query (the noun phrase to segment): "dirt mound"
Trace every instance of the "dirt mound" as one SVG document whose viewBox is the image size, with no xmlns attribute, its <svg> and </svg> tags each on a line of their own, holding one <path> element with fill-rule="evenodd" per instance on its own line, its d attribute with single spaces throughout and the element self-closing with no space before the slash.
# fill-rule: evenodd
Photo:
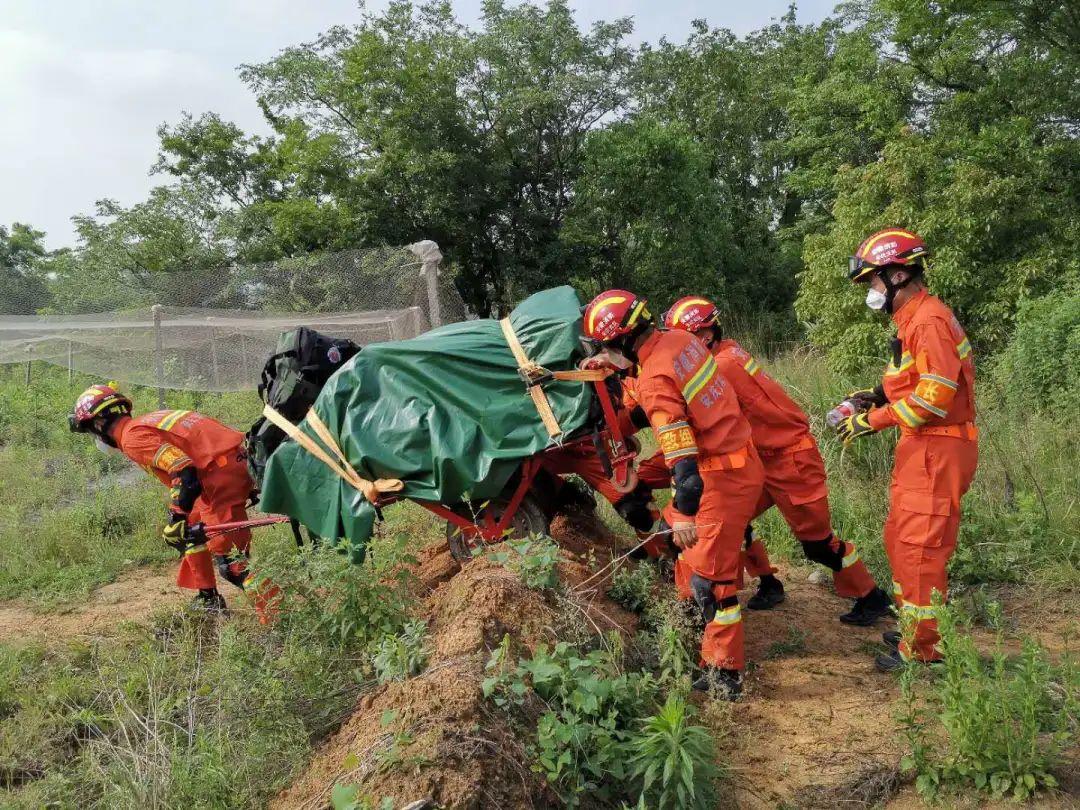
<svg viewBox="0 0 1080 810">
<path fill-rule="evenodd" d="M 358 785 L 364 795 L 392 798 L 399 804 L 429 797 L 446 808 L 529 807 L 544 790 L 524 766 L 520 742 L 513 737 L 500 714 L 492 711 L 482 695 L 483 667 L 489 655 L 507 633 L 523 645 L 531 646 L 542 638 L 554 612 L 541 595 L 526 588 L 515 574 L 482 558 L 467 565 L 458 575 L 437 585 L 425 602 L 424 613 L 429 622 L 429 665 L 423 674 L 402 683 L 388 684 L 362 698 L 353 716 L 321 749 L 300 779 L 273 801 L 273 808 L 326 808 L 334 784 Z M 437 553 L 420 562 L 419 576 L 442 569 Z"/>
<path fill-rule="evenodd" d="M 163 572 L 146 569 L 137 569 L 126 573 L 119 579 L 92 592 L 87 601 L 62 612 L 38 613 L 16 603 L 0 604 L 0 641 L 35 639 L 47 643 L 71 638 L 106 634 L 121 621 L 143 621 L 154 611 L 164 605 L 177 604 L 190 597 L 175 585 L 175 573 L 171 571 Z"/>
</svg>

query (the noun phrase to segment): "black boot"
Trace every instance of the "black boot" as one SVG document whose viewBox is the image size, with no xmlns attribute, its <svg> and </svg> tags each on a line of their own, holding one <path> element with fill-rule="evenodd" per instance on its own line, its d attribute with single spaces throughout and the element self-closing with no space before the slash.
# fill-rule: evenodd
<svg viewBox="0 0 1080 810">
<path fill-rule="evenodd" d="M 903 635 L 898 631 L 887 631 L 882 634 L 882 641 L 893 650 L 898 650 Z"/>
<path fill-rule="evenodd" d="M 760 579 L 758 590 L 746 603 L 747 608 L 754 610 L 769 610 L 783 602 L 786 598 L 782 582 L 773 575 L 763 575 Z"/>
<path fill-rule="evenodd" d="M 719 699 L 734 702 L 740 697 L 742 689 L 742 675 L 739 671 L 708 666 L 703 669 L 702 675 L 691 684 L 694 690 L 704 692 Z"/>
<path fill-rule="evenodd" d="M 226 602 L 216 588 L 200 589 L 191 604 L 192 608 L 204 612 L 209 615 L 214 616 L 227 616 L 229 612 Z"/>
<path fill-rule="evenodd" d="M 879 620 L 891 614 L 893 610 L 893 603 L 891 598 L 880 588 L 875 587 L 871 592 L 855 600 L 852 610 L 848 613 L 842 614 L 839 618 L 842 623 L 860 626 L 871 626 Z"/>
</svg>

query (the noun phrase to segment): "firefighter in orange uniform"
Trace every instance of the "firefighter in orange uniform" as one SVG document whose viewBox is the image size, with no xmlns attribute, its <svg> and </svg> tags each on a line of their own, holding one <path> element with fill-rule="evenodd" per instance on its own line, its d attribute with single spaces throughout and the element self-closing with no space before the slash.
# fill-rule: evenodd
<svg viewBox="0 0 1080 810">
<path fill-rule="evenodd" d="M 849 276 L 854 282 L 868 284 L 867 306 L 890 314 L 898 329 L 892 357 L 879 387 L 852 395 L 860 409 L 837 426 L 844 443 L 896 425 L 900 431 L 890 489 L 890 509 L 884 528 L 884 544 L 894 575 L 894 595 L 904 626 L 912 626 L 911 643 L 897 632 L 883 634 L 892 651 L 877 658 L 877 667 L 885 672 L 900 668 L 907 659 L 930 662 L 941 659 L 931 594 L 936 590 L 944 597 L 947 591 L 946 566 L 955 549 L 961 513 L 961 500 L 974 478 L 978 454 L 974 393 L 974 361 L 970 343 L 952 311 L 926 289 L 923 278 L 929 248 L 914 232 L 896 228 L 876 233 L 864 241 L 849 261 Z"/>
<path fill-rule="evenodd" d="M 253 591 L 260 620 L 266 622 L 268 593 L 261 594 L 247 575 L 251 530 L 241 530 L 207 539 L 201 525 L 247 520 L 246 504 L 253 488 L 242 447 L 243 435 L 197 412 L 184 410 L 163 410 L 132 418 L 132 402 L 111 384 L 92 386 L 80 396 L 68 420 L 72 431 L 92 434 L 103 449 L 115 449 L 152 474 L 170 489 L 169 522 L 163 530 L 163 540 L 183 555 L 177 578 L 179 587 L 198 590 L 194 604 L 211 612 L 224 612 L 227 606 L 216 585 L 215 562 L 221 575 L 235 586 Z"/>
<path fill-rule="evenodd" d="M 673 482 L 673 510 L 669 513 L 674 542 L 683 551 L 677 566 L 677 581 L 686 579 L 706 621 L 701 651 L 702 674 L 693 687 L 734 700 L 740 694 L 745 663 L 742 616 L 737 594 L 743 537 L 761 493 L 765 473 L 751 441 L 750 426 L 740 410 L 732 388 L 719 371 L 714 358 L 702 342 L 688 332 L 662 332 L 656 329 L 644 300 L 625 290 L 609 290 L 592 301 L 584 311 L 584 335 L 637 366 L 637 396 L 656 434 Z"/>
<path fill-rule="evenodd" d="M 705 298 L 691 296 L 678 300 L 665 315 L 665 327 L 693 332 L 710 348 L 721 373 L 728 380 L 751 427 L 753 441 L 765 468 L 765 484 L 754 518 L 774 505 L 779 509 L 808 559 L 831 569 L 837 595 L 855 600 L 852 609 L 839 617 L 842 622 L 867 627 L 892 611 L 889 596 L 877 586 L 853 544 L 836 537 L 832 528 L 824 463 L 811 433 L 807 415 L 734 339 L 722 339 L 716 306 Z M 767 578 L 772 567 L 757 570 L 762 579 L 761 593 L 780 601 L 783 597 L 782 585 Z"/>
</svg>

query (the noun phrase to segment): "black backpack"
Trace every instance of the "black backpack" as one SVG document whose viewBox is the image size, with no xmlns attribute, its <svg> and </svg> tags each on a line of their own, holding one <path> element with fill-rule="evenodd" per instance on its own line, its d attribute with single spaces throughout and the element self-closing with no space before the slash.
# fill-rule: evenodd
<svg viewBox="0 0 1080 810">
<path fill-rule="evenodd" d="M 298 423 L 303 419 L 330 377 L 360 351 L 360 347 L 350 340 L 326 336 L 306 327 L 299 327 L 279 335 L 275 352 L 267 361 L 262 371 L 258 391 L 263 402 L 270 405 L 292 423 Z M 269 457 L 286 437 L 284 431 L 261 416 L 245 435 L 249 473 L 260 489 Z"/>
</svg>

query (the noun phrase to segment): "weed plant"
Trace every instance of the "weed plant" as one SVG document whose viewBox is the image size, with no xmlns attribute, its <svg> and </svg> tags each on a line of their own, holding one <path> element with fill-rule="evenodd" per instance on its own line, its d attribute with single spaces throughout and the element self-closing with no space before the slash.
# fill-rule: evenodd
<svg viewBox="0 0 1080 810">
<path fill-rule="evenodd" d="M 555 590 L 559 584 L 557 569 L 559 546 L 548 536 L 534 536 L 527 538 L 512 538 L 493 546 L 487 547 L 484 553 L 486 557 L 516 573 L 527 587 L 534 590 Z"/>
<path fill-rule="evenodd" d="M 1068 653 L 1054 665 L 1045 650 L 1031 639 L 1026 639 L 1019 654 L 1011 657 L 1005 652 L 1000 633 L 996 650 L 986 660 L 980 655 L 969 632 L 970 627 L 958 617 L 957 610 L 937 602 L 943 664 L 924 673 L 918 664 L 908 665 L 901 679 L 903 698 L 900 718 L 910 747 L 901 768 L 915 773 L 917 791 L 930 801 L 944 793 L 975 790 L 1001 798 L 1028 799 L 1037 792 L 1058 786 L 1052 771 L 1062 764 L 1062 753 L 1075 743 L 1080 717 L 1080 671 Z"/>
<path fill-rule="evenodd" d="M 620 801 L 647 801 L 649 807 L 706 807 L 713 798 L 719 771 L 714 765 L 715 753 L 708 731 L 689 722 L 689 712 L 682 691 L 672 692 L 664 704 L 660 702 L 661 691 L 672 675 L 659 678 L 648 672 L 627 670 L 617 645 L 587 651 L 563 641 L 550 648 L 540 645 L 532 655 L 511 662 L 508 636 L 488 661 L 482 691 L 498 706 L 515 714 L 524 727 L 536 729 L 530 749 L 533 770 L 541 774 L 567 807 L 604 805 Z"/>
</svg>

